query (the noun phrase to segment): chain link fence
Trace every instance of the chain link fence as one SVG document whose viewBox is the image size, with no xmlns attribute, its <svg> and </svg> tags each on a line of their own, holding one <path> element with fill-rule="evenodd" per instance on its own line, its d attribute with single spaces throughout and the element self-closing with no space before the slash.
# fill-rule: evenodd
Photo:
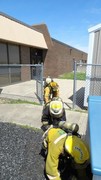
<svg viewBox="0 0 101 180">
<path fill-rule="evenodd" d="M 100 65 L 94 64 L 90 64 L 78 63 L 74 62 L 74 77 L 73 94 L 73 109 L 80 109 L 84 110 L 86 109 L 87 111 L 88 107 L 88 96 L 91 95 L 96 96 L 94 95 L 99 96 L 101 95 L 101 65 L 99 64 Z"/>
<path fill-rule="evenodd" d="M 30 92 L 29 92 L 26 93 L 26 97 L 28 93 L 32 96 L 32 100 L 33 98 L 34 91 L 33 90 L 34 89 L 35 90 L 36 88 L 35 96 L 36 95 L 38 100 L 39 100 L 42 105 L 43 101 L 43 64 L 37 64 L 33 65 L 29 64 L 0 64 L 0 92 L 1 94 L 2 88 L 2 87 L 9 86 L 7 85 L 12 85 L 17 83 L 24 82 L 28 81 L 33 80 L 35 81 L 33 85 L 33 86 L 31 86 L 33 89 L 31 90 L 31 88 L 29 90 Z M 36 81 L 36 85 L 34 86 L 34 85 Z M 31 92 L 32 91 L 33 92 L 33 95 Z M 24 95 L 22 92 L 22 96 Z M 31 100 L 31 96 L 30 98 Z"/>
<path fill-rule="evenodd" d="M 39 64 L 35 66 L 34 65 L 33 74 L 33 79 L 36 79 L 36 91 L 37 97 L 38 97 L 41 104 L 43 104 L 43 64 Z"/>
<path fill-rule="evenodd" d="M 69 86 L 73 86 L 71 87 L 72 91 L 72 94 L 67 101 L 67 106 L 72 108 L 78 110 L 78 109 L 83 110 L 87 110 L 88 108 L 88 96 L 91 95 L 101 95 L 101 65 L 91 64 L 80 63 L 74 62 L 74 81 L 73 79 L 71 84 L 69 80 L 67 86 L 66 84 L 63 80 L 62 85 L 64 86 L 63 82 L 67 87 Z M 27 97 L 29 92 L 30 99 L 34 100 L 33 99 L 33 98 L 34 93 L 36 98 L 40 104 L 43 104 L 43 64 L 29 65 L 31 64 L 25 65 L 26 64 L 14 65 L 15 64 L 8 65 L 4 65 L 0 64 L 0 97 L 1 95 L 2 88 L 3 86 L 3 90 L 5 86 L 15 84 L 21 82 L 22 86 L 23 86 L 23 82 L 30 82 L 31 79 L 35 81 L 31 83 L 33 84 L 29 84 L 30 88 L 29 86 L 28 92 L 22 93 L 21 95 Z M 73 103 L 69 106 L 69 102 L 71 102 Z M 64 92 L 62 88 L 60 90 Z"/>
</svg>

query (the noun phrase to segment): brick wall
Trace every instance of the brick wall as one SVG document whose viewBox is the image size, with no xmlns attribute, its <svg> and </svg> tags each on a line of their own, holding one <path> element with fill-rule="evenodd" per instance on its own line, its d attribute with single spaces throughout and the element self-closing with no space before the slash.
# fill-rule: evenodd
<svg viewBox="0 0 101 180">
<path fill-rule="evenodd" d="M 21 46 L 20 50 L 21 52 L 21 64 L 30 64 L 30 48 L 26 46 Z M 31 71 L 30 70 L 31 68 L 27 66 L 23 66 L 22 68 L 21 66 L 21 79 L 22 81 L 26 81 L 31 79 Z"/>
<path fill-rule="evenodd" d="M 21 57 L 21 64 L 30 64 L 30 48 L 26 46 L 22 46 L 20 47 Z"/>
<path fill-rule="evenodd" d="M 30 68 L 31 70 L 30 66 L 28 67 L 29 66 L 25 67 L 27 66 L 22 66 L 21 69 L 21 81 L 26 81 L 31 79 L 31 73 Z"/>
<path fill-rule="evenodd" d="M 47 77 L 48 75 L 54 78 L 55 76 L 55 78 L 64 73 L 73 71 L 73 61 L 75 60 L 79 62 L 81 60 L 85 62 L 87 61 L 87 53 L 84 52 L 68 45 L 54 39 L 50 37 L 50 35 L 46 25 L 45 24 L 39 24 L 41 25 L 36 25 L 32 26 L 34 27 L 42 32 L 43 34 L 48 47 L 48 50 L 46 56 L 44 60 L 44 77 Z"/>
</svg>

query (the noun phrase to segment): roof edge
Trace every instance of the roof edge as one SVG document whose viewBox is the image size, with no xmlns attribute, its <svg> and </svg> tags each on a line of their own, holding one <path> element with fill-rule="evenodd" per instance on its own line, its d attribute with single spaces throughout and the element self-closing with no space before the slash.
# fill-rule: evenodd
<svg viewBox="0 0 101 180">
<path fill-rule="evenodd" d="M 88 31 L 89 33 L 97 31 L 101 29 L 101 24 L 98 24 L 88 29 Z"/>
<path fill-rule="evenodd" d="M 26 24 L 28 23 L 25 23 L 17 19 L 12 17 L 13 16 L 10 16 L 7 14 L 0 11 L 0 15 L 5 17 L 20 24 L 25 26 L 29 28 L 38 32 L 42 34 L 41 32 L 34 28 L 31 27 L 33 26 Z"/>
<path fill-rule="evenodd" d="M 74 48 L 72 49 L 79 50 L 81 52 L 88 54 L 88 53 L 82 50 L 76 48 L 65 43 L 55 39 L 51 37 L 51 39 L 61 44 L 69 47 L 70 48 Z"/>
</svg>

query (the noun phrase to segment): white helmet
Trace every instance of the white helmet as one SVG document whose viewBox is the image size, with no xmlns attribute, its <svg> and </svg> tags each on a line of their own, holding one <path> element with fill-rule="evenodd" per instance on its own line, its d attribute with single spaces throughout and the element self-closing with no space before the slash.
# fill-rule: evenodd
<svg viewBox="0 0 101 180">
<path fill-rule="evenodd" d="M 50 77 L 47 77 L 46 80 L 47 85 L 48 84 L 52 81 Z"/>
<path fill-rule="evenodd" d="M 50 107 L 50 114 L 54 117 L 58 118 L 62 116 L 63 114 L 63 102 L 59 100 L 53 100 L 52 102 L 51 100 L 49 107 L 50 105 L 49 109 Z"/>
</svg>

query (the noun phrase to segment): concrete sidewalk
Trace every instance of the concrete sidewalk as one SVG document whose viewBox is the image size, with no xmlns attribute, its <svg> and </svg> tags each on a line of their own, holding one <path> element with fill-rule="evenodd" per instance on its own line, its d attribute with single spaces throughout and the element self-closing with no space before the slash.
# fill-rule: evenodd
<svg viewBox="0 0 101 180">
<path fill-rule="evenodd" d="M 31 80 L 29 81 L 23 82 L 10 85 L 2 87 L 0 87 L 0 97 L 15 99 L 18 99 L 30 101 L 40 103 L 37 97 L 36 92 L 36 82 L 35 80 Z M 71 105 L 71 107 L 73 103 L 71 98 L 73 95 L 73 80 L 59 79 L 54 79 L 59 85 L 60 92 L 60 96 L 65 103 L 66 101 L 66 103 Z"/>
<path fill-rule="evenodd" d="M 36 81 L 34 80 L 29 80 L 31 81 L 22 82 L 6 86 L 2 87 L 0 87 L 0 95 L 1 99 L 2 97 L 4 98 L 17 99 L 24 100 L 32 102 L 40 103 L 36 95 Z"/>
<path fill-rule="evenodd" d="M 10 122 L 25 125 L 31 126 L 36 128 L 40 128 L 41 126 L 41 118 L 43 106 L 39 105 L 25 104 L 0 104 L 0 121 L 3 122 Z M 0 97 L 15 99 L 17 99 L 30 100 L 30 101 L 39 103 L 39 101 L 36 95 L 36 82 L 35 80 L 31 80 L 31 81 L 24 82 L 15 84 L 13 85 L 2 87 L 1 88 L 0 87 L 1 91 Z M 79 124 L 80 128 L 80 133 L 84 134 L 85 136 L 86 132 L 88 119 L 88 115 L 87 112 L 79 112 L 70 110 L 69 107 L 65 105 L 67 120 L 69 122 L 75 122 Z M 68 104 L 72 103 L 72 102 L 69 97 L 73 95 L 73 81 L 71 80 L 66 80 L 54 79 L 59 84 L 60 88 L 60 96 L 62 99 L 62 100 Z"/>
<path fill-rule="evenodd" d="M 39 128 L 41 127 L 41 118 L 43 106 L 28 104 L 0 104 L 0 122 L 9 122 L 23 125 L 27 125 L 32 127 Z M 78 112 L 66 109 L 66 113 L 67 121 L 70 122 L 74 122 L 79 124 L 80 129 L 80 133 L 84 134 L 85 136 L 86 132 L 88 119 L 88 114 L 83 112 Z"/>
</svg>

